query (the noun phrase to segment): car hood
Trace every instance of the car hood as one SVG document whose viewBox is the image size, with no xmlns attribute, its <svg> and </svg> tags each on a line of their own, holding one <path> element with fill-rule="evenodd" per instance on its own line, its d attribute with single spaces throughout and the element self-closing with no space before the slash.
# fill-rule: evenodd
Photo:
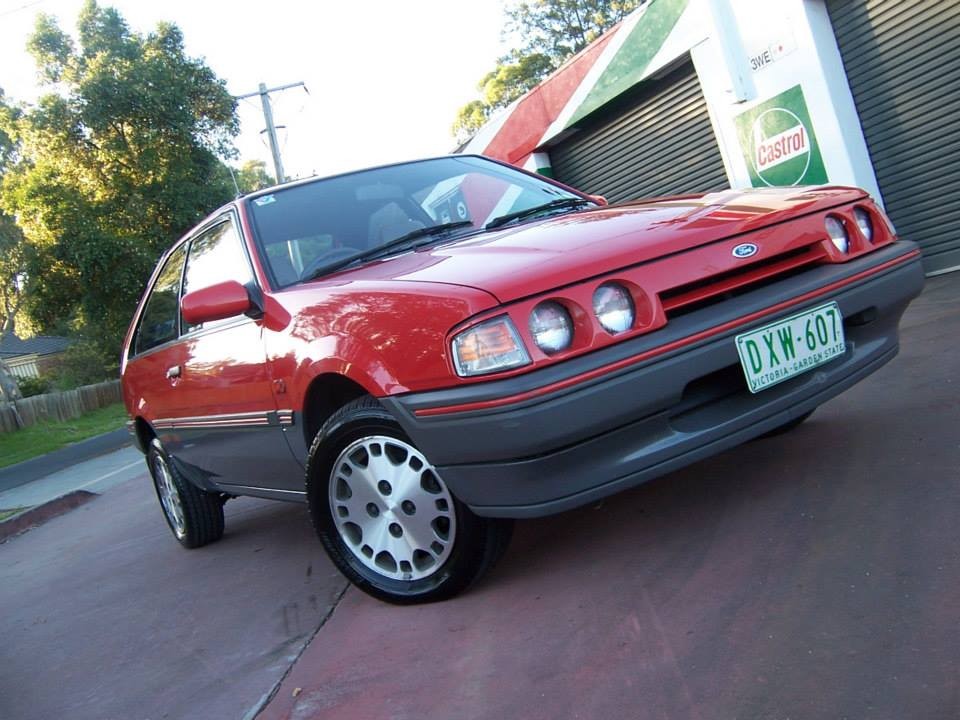
<svg viewBox="0 0 960 720">
<path fill-rule="evenodd" d="M 349 272 L 356 279 L 430 282 L 467 286 L 486 291 L 503 303 L 542 293 L 571 283 L 779 223 L 803 215 L 857 200 L 866 195 L 861 189 L 841 187 L 807 187 L 725 191 L 698 196 L 687 196 L 632 203 L 565 214 L 492 231 L 398 256 Z"/>
</svg>

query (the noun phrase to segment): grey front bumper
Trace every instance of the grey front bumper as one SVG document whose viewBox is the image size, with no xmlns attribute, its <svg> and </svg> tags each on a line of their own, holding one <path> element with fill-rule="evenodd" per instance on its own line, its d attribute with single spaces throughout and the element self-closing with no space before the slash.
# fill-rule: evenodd
<svg viewBox="0 0 960 720">
<path fill-rule="evenodd" d="M 900 242 L 845 265 L 825 266 L 676 319 L 657 332 L 525 376 L 449 390 L 404 395 L 381 399 L 433 463 L 455 495 L 480 515 L 499 517 L 533 517 L 555 513 L 594 501 L 742 443 L 811 410 L 869 375 L 897 355 L 899 320 L 903 311 L 923 287 L 923 270 L 913 243 Z M 847 351 L 842 357 L 757 394 L 749 393 L 740 369 L 734 338 L 737 334 L 828 301 L 837 301 L 845 321 Z M 734 327 L 700 341 L 554 392 L 536 395 L 536 390 L 649 351 L 732 322 Z M 525 399 L 488 409 L 420 415 L 415 411 L 519 397 Z M 787 300 L 806 296 L 807 300 L 741 325 L 735 321 Z"/>
</svg>

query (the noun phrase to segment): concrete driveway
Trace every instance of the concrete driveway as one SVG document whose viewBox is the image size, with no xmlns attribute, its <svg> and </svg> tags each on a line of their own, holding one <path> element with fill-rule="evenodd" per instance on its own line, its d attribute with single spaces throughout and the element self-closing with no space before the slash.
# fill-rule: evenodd
<svg viewBox="0 0 960 720">
<path fill-rule="evenodd" d="M 734 718 L 772 720 L 818 718 L 960 718 L 960 366 L 954 345 L 960 334 L 960 273 L 933 279 L 904 319 L 902 356 L 871 378 L 823 407 L 806 424 L 784 437 L 760 440 L 586 509 L 519 524 L 512 547 L 498 568 L 467 594 L 445 603 L 406 609 L 381 604 L 344 585 L 323 556 L 300 507 L 241 500 L 228 504 L 227 537 L 200 551 L 184 552 L 170 539 L 145 478 L 120 485 L 96 500 L 0 546 L 0 626 L 4 640 L 0 670 L 0 718 L 243 718 L 279 683 L 259 718 L 498 718 Z"/>
</svg>

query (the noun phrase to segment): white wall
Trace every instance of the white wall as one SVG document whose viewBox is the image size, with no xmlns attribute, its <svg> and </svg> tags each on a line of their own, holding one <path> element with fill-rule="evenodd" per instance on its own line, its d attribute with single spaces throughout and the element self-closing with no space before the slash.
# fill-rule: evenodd
<svg viewBox="0 0 960 720">
<path fill-rule="evenodd" d="M 860 185 L 879 200 L 880 194 L 833 32 L 823 0 L 691 0 L 686 13 L 704 25 L 705 39 L 691 48 L 691 54 L 705 97 L 731 184 L 735 187 L 751 186 L 750 175 L 734 122 L 737 115 L 799 84 L 802 88 L 830 184 Z M 770 61 L 755 69 L 750 62 L 752 57 L 758 58 L 773 47 Z"/>
</svg>

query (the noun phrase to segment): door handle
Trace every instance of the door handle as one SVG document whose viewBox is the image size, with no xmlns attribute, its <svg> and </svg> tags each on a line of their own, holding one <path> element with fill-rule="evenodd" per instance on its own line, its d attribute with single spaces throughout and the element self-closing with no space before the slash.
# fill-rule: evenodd
<svg viewBox="0 0 960 720">
<path fill-rule="evenodd" d="M 181 366 L 177 365 L 169 368 L 166 373 L 166 378 L 170 379 L 180 378 L 182 370 Z"/>
</svg>

